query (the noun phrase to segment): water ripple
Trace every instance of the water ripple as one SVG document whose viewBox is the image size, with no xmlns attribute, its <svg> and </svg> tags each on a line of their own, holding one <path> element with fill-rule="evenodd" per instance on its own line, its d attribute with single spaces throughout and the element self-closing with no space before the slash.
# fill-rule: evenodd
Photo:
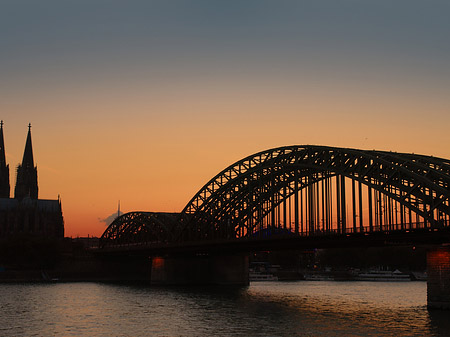
<svg viewBox="0 0 450 337">
<path fill-rule="evenodd" d="M 273 282 L 267 283 L 256 283 L 246 288 L 221 288 L 217 287 L 171 288 L 89 283 L 36 284 L 0 284 L 0 335 L 44 336 L 49 335 L 83 336 L 301 336 L 444 336 L 450 330 L 447 313 L 429 312 L 426 308 L 426 284 L 418 282 L 400 283 L 340 282 Z"/>
</svg>

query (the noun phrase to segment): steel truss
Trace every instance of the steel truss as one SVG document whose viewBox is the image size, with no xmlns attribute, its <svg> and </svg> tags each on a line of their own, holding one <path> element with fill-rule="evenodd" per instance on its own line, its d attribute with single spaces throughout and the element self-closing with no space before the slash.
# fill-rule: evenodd
<svg viewBox="0 0 450 337">
<path fill-rule="evenodd" d="M 175 225 L 179 216 L 179 213 L 134 212 L 129 212 L 119 217 L 111 223 L 111 225 L 106 229 L 101 238 L 101 246 L 112 245 L 110 244 L 117 246 L 144 243 L 166 243 L 174 241 L 173 235 Z"/>
<path fill-rule="evenodd" d="M 250 238 L 267 235 L 315 235 L 335 233 L 340 234 L 359 232 L 406 230 L 418 228 L 450 227 L 450 160 L 428 156 L 380 151 L 372 151 L 320 146 L 287 146 L 263 151 L 247 157 L 233 164 L 218 174 L 199 190 L 180 214 L 167 217 L 159 213 L 137 212 L 125 214 L 114 222 L 105 232 L 102 237 L 103 242 L 119 243 L 126 242 L 182 242 L 208 240 Z"/>
</svg>

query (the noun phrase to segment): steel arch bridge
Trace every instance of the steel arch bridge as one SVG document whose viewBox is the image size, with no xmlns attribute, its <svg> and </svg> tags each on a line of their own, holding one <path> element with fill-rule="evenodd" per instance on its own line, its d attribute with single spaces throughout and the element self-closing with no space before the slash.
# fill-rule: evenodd
<svg viewBox="0 0 450 337">
<path fill-rule="evenodd" d="M 209 242 L 276 237 L 301 237 L 325 235 L 346 235 L 361 233 L 408 231 L 419 229 L 435 230 L 450 227 L 450 160 L 423 155 L 308 145 L 280 147 L 260 152 L 247 157 L 229 166 L 214 177 L 199 190 L 180 213 L 130 212 L 119 217 L 106 229 L 101 238 L 101 247 L 144 244 L 149 245 L 182 244 L 192 242 Z"/>
</svg>

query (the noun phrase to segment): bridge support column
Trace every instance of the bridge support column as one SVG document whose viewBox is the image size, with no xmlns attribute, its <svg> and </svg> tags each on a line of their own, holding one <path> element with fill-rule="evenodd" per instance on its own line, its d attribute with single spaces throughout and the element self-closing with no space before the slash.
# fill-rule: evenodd
<svg viewBox="0 0 450 337">
<path fill-rule="evenodd" d="M 227 285 L 249 285 L 249 264 L 247 255 L 232 255 L 220 256 L 199 255 L 195 256 L 152 257 L 151 280 L 151 284 L 172 285 L 197 285 L 204 284 Z"/>
<path fill-rule="evenodd" d="M 443 247 L 431 250 L 427 254 L 427 272 L 428 276 L 427 287 L 427 300 L 428 308 L 445 309 L 450 309 L 450 247 Z"/>
</svg>

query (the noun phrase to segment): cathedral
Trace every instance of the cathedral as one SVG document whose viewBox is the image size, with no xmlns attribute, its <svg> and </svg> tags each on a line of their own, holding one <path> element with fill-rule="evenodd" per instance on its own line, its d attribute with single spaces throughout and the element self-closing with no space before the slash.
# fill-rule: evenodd
<svg viewBox="0 0 450 337">
<path fill-rule="evenodd" d="M 22 163 L 18 165 L 16 174 L 16 185 L 14 191 L 14 198 L 10 198 L 10 184 L 9 180 L 10 176 L 9 167 L 6 163 L 6 159 L 3 130 L 3 120 L 0 124 L 0 239 L 4 239 L 22 235 L 49 238 L 64 238 L 64 224 L 60 200 L 47 200 L 38 198 L 38 191 L 37 168 L 34 163 L 31 135 L 31 123 L 28 127 L 28 131 Z"/>
</svg>

